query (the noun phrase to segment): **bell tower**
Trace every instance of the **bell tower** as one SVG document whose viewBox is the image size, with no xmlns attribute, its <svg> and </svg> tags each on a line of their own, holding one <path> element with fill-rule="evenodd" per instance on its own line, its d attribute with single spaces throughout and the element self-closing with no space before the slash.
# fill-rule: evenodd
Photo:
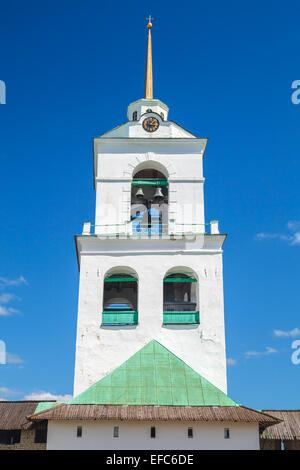
<svg viewBox="0 0 300 470">
<path fill-rule="evenodd" d="M 204 211 L 204 193 L 203 160 L 207 142 L 207 138 L 199 138 L 168 118 L 169 107 L 153 96 L 151 16 L 147 25 L 148 32 L 144 97 L 130 104 L 127 110 L 127 122 L 94 139 L 94 184 L 96 191 L 96 204 L 95 225 L 85 221 L 82 234 L 75 237 L 80 276 L 77 329 L 74 394 L 79 394 L 123 363 L 151 340 L 156 340 L 226 394 L 226 368 L 223 293 L 222 248 L 226 235 L 219 233 L 217 220 L 205 224 Z"/>
</svg>

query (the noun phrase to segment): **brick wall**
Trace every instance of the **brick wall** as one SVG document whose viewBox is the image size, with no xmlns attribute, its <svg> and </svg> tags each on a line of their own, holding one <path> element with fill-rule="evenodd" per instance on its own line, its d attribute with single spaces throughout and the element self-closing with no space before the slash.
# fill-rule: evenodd
<svg viewBox="0 0 300 470">
<path fill-rule="evenodd" d="M 34 442 L 35 436 L 35 432 L 34 428 L 29 430 L 22 430 L 21 432 L 21 436 L 20 443 L 15 444 L 11 445 L 6 445 L 0 444 L 0 450 L 46 450 L 46 443 L 39 444 Z"/>
</svg>

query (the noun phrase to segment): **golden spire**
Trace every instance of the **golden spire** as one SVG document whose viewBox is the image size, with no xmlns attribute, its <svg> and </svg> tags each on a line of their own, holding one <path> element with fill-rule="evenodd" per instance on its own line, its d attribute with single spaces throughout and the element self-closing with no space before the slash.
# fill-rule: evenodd
<svg viewBox="0 0 300 470">
<path fill-rule="evenodd" d="M 153 82 L 152 61 L 152 52 L 151 31 L 152 25 L 151 20 L 155 19 L 150 16 L 147 18 L 148 22 L 147 26 L 148 30 L 147 52 L 146 63 L 145 79 L 144 90 L 144 98 L 147 99 L 153 99 Z"/>
</svg>

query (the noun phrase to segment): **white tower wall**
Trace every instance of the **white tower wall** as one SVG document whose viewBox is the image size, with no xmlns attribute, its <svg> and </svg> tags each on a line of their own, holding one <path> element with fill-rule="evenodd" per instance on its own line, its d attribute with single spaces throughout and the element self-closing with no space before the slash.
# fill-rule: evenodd
<svg viewBox="0 0 300 470">
<path fill-rule="evenodd" d="M 156 112 L 146 112 L 141 108 L 136 121 L 130 121 L 94 140 L 94 178 L 96 193 L 96 207 L 95 226 L 90 232 L 90 224 L 85 224 L 83 235 L 76 237 L 76 243 L 80 275 L 74 394 L 78 394 L 120 365 L 152 339 L 158 341 L 219 388 L 226 392 L 226 368 L 224 322 L 222 262 L 222 246 L 226 236 L 219 234 L 217 222 L 212 223 L 210 234 L 204 220 L 203 169 L 203 160 L 207 139 L 199 139 L 172 121 L 163 120 Z M 168 230 L 161 235 L 141 236 L 132 233 L 131 214 L 131 181 L 137 171 L 146 168 L 159 170 L 168 179 Z M 102 325 L 104 278 L 111 268 L 120 268 L 118 272 L 124 272 L 124 268 L 134 270 L 138 279 L 138 325 Z M 163 279 L 167 272 L 175 267 L 191 271 L 197 280 L 197 308 L 200 318 L 199 324 L 163 324 Z M 159 127 L 153 134 L 145 131 L 142 125 L 144 118 L 151 116 L 159 120 Z M 138 106 L 140 102 L 135 102 L 132 109 Z"/>
<path fill-rule="evenodd" d="M 168 240 L 100 240 L 94 237 L 81 238 L 81 253 L 80 281 L 74 395 L 78 394 L 120 365 L 152 339 L 158 341 L 219 388 L 226 392 L 226 369 L 224 325 L 222 253 L 219 247 L 223 240 L 223 235 L 214 235 L 214 246 L 203 235 L 197 239 L 172 241 Z M 105 274 L 114 267 L 129 268 L 135 271 L 138 277 L 138 326 L 101 326 L 104 280 Z M 198 307 L 200 314 L 200 325 L 163 325 L 163 279 L 167 271 L 176 267 L 183 267 L 193 271 L 198 279 L 197 286 Z"/>
</svg>

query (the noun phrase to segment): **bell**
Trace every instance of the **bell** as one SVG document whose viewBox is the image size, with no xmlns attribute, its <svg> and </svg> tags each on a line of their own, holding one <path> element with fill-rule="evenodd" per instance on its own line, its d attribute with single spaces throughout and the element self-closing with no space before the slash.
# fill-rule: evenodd
<svg viewBox="0 0 300 470">
<path fill-rule="evenodd" d="M 158 201 L 164 199 L 164 194 L 163 196 L 162 189 L 159 187 L 157 187 L 154 194 L 153 198 Z"/>
<path fill-rule="evenodd" d="M 139 198 L 140 199 L 144 199 L 145 195 L 144 197 L 143 189 L 140 187 L 139 187 L 135 195 L 135 197 Z"/>
</svg>

